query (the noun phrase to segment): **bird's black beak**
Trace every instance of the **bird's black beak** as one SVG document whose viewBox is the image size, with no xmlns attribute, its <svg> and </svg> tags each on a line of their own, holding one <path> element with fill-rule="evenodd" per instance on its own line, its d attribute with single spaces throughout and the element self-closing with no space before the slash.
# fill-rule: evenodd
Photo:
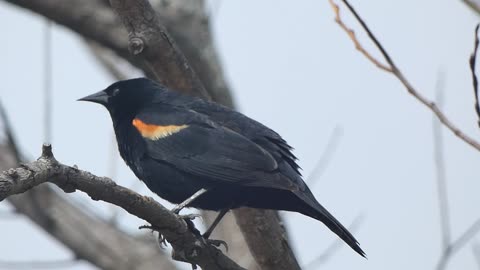
<svg viewBox="0 0 480 270">
<path fill-rule="evenodd" d="M 85 101 L 97 103 L 104 105 L 107 105 L 108 103 L 108 96 L 106 92 L 104 91 L 100 91 L 98 92 L 88 96 L 78 99 L 78 101 Z"/>
</svg>

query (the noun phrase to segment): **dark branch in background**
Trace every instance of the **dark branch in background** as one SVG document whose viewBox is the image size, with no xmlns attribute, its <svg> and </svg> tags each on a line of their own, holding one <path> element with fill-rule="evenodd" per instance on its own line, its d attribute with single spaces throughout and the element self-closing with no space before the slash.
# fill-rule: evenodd
<svg viewBox="0 0 480 270">
<path fill-rule="evenodd" d="M 15 169 L 10 169 L 0 174 L 0 201 L 12 195 L 22 193 L 36 186 L 46 182 L 52 182 L 68 193 L 78 190 L 85 192 L 94 200 L 100 200 L 117 205 L 133 215 L 148 222 L 157 228 L 162 235 L 174 248 L 173 258 L 200 266 L 206 270 L 227 269 L 232 270 L 241 268 L 213 246 L 207 244 L 201 236 L 195 234 L 189 229 L 184 221 L 151 198 L 140 195 L 128 189 L 118 185 L 109 178 L 98 177 L 88 172 L 61 164 L 54 157 L 50 145 L 44 145 L 41 157 L 36 161 L 22 165 Z M 128 262 L 128 269 L 137 269 L 141 262 L 137 260 Z"/>
<path fill-rule="evenodd" d="M 318 266 L 325 264 L 340 248 L 344 247 L 343 243 L 341 239 L 337 238 L 325 249 L 325 251 L 310 262 L 306 264 L 303 268 L 308 270 L 309 269 L 318 269 Z M 348 228 L 348 229 L 351 233 L 355 233 L 362 224 L 363 223 L 365 219 L 364 215 L 358 215 L 352 222 Z"/>
<path fill-rule="evenodd" d="M 155 11 L 148 1 L 144 0 L 110 0 L 110 4 L 114 10 L 119 16 L 128 33 L 129 41 L 128 48 L 131 54 L 141 60 L 155 76 L 155 79 L 171 88 L 189 95 L 200 96 L 204 98 L 209 98 L 208 94 L 192 68 L 191 68 L 183 54 L 178 48 L 173 39 L 170 38 L 166 30 L 161 26 L 157 15 Z"/>
<path fill-rule="evenodd" d="M 312 190 L 313 186 L 319 182 L 319 180 L 325 171 L 329 164 L 332 159 L 333 155 L 337 149 L 341 139 L 343 135 L 343 130 L 340 126 L 336 126 L 332 131 L 328 140 L 325 148 L 322 153 L 322 154 L 311 172 L 306 179 L 306 180 Z"/>
<path fill-rule="evenodd" d="M 480 143 L 469 136 L 462 131 L 453 123 L 446 116 L 438 107 L 434 102 L 428 99 L 415 89 L 396 65 L 390 56 L 360 16 L 350 4 L 347 0 L 341 0 L 347 7 L 366 32 L 370 39 L 380 51 L 385 60 L 388 64 L 386 67 L 381 69 L 393 74 L 405 87 L 409 93 L 421 103 L 431 110 L 444 126 L 445 126 L 450 130 L 459 138 L 480 152 Z M 340 25 L 344 25 L 339 15 L 339 7 L 331 0 L 329 1 L 338 19 Z M 363 48 L 349 29 L 342 27 L 347 33 L 357 47 Z M 374 59 L 373 57 L 366 57 L 378 66 L 379 61 Z M 369 55 L 371 54 L 367 53 L 365 54 Z"/>
<path fill-rule="evenodd" d="M 475 110 L 478 118 L 477 123 L 480 128 L 480 107 L 478 99 L 478 80 L 476 74 L 476 60 L 479 43 L 478 32 L 480 25 L 480 24 L 475 27 L 474 49 L 472 53 L 469 61 L 472 75 L 473 86 L 475 102 Z"/>
<path fill-rule="evenodd" d="M 463 4 L 464 3 L 468 6 L 478 14 L 480 14 L 480 6 L 478 2 L 476 1 L 478 0 L 462 0 Z"/>
</svg>

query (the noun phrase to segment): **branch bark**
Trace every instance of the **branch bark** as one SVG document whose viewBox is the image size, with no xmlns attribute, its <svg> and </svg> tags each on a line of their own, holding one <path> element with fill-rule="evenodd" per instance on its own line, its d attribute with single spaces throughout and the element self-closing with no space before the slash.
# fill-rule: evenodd
<svg viewBox="0 0 480 270">
<path fill-rule="evenodd" d="M 11 196 L 7 199 L 15 208 L 17 212 L 26 216 L 37 225 L 71 250 L 75 257 L 86 260 L 99 268 L 109 270 L 131 270 L 134 263 L 136 269 L 149 270 L 161 268 L 168 269 L 177 269 L 168 256 L 160 252 L 153 241 L 149 243 L 140 241 L 93 215 L 86 213 L 70 201 L 61 196 L 49 185 L 41 185 L 20 195 Z M 20 156 L 18 152 L 7 116 L 1 105 L 0 112 L 6 136 L 6 142 L 0 145 L 0 171 L 17 166 L 20 162 Z"/>
<path fill-rule="evenodd" d="M 22 165 L 18 168 L 5 171 L 0 174 L 0 201 L 12 195 L 22 193 L 36 186 L 46 182 L 54 183 L 68 193 L 78 190 L 85 192 L 94 200 L 100 200 L 114 204 L 121 207 L 128 212 L 148 222 L 158 229 L 163 236 L 172 246 L 174 250 L 174 259 L 191 263 L 200 266 L 206 270 L 212 270 L 243 269 L 213 246 L 206 243 L 200 235 L 195 234 L 189 229 L 184 221 L 151 198 L 140 195 L 124 187 L 118 185 L 110 179 L 96 176 L 88 172 L 79 170 L 76 168 L 64 165 L 55 160 L 50 145 L 44 145 L 41 157 L 36 161 Z M 141 263 L 134 260 L 126 269 L 137 269 L 136 263 Z"/>
</svg>

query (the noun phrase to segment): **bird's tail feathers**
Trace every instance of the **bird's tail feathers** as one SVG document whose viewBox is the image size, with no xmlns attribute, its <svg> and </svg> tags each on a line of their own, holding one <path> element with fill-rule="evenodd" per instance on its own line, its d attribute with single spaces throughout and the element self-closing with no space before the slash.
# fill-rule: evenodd
<svg viewBox="0 0 480 270">
<path fill-rule="evenodd" d="M 306 208 L 301 210 L 302 213 L 320 221 L 323 223 L 333 232 L 339 237 L 355 251 L 362 256 L 366 258 L 366 254 L 360 247 L 358 242 L 350 232 L 331 214 L 322 206 L 314 199 L 313 195 L 311 196 L 312 198 L 307 197 L 304 192 L 300 193 L 296 193 L 297 197 L 298 197 L 308 205 Z"/>
</svg>

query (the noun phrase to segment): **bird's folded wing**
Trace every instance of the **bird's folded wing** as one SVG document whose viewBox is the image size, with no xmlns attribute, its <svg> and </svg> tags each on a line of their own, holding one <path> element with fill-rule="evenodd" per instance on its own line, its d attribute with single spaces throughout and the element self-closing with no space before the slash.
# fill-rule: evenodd
<svg viewBox="0 0 480 270">
<path fill-rule="evenodd" d="M 277 169 L 277 164 L 274 158 L 265 150 L 253 142 L 239 134 L 227 128 L 217 125 L 204 116 L 191 111 L 179 110 L 157 110 L 151 109 L 139 113 L 132 122 L 145 140 L 148 156 L 158 161 L 168 163 L 188 173 L 219 181 L 228 181 L 232 182 L 257 180 L 255 175 L 260 172 L 269 172 Z"/>
</svg>

